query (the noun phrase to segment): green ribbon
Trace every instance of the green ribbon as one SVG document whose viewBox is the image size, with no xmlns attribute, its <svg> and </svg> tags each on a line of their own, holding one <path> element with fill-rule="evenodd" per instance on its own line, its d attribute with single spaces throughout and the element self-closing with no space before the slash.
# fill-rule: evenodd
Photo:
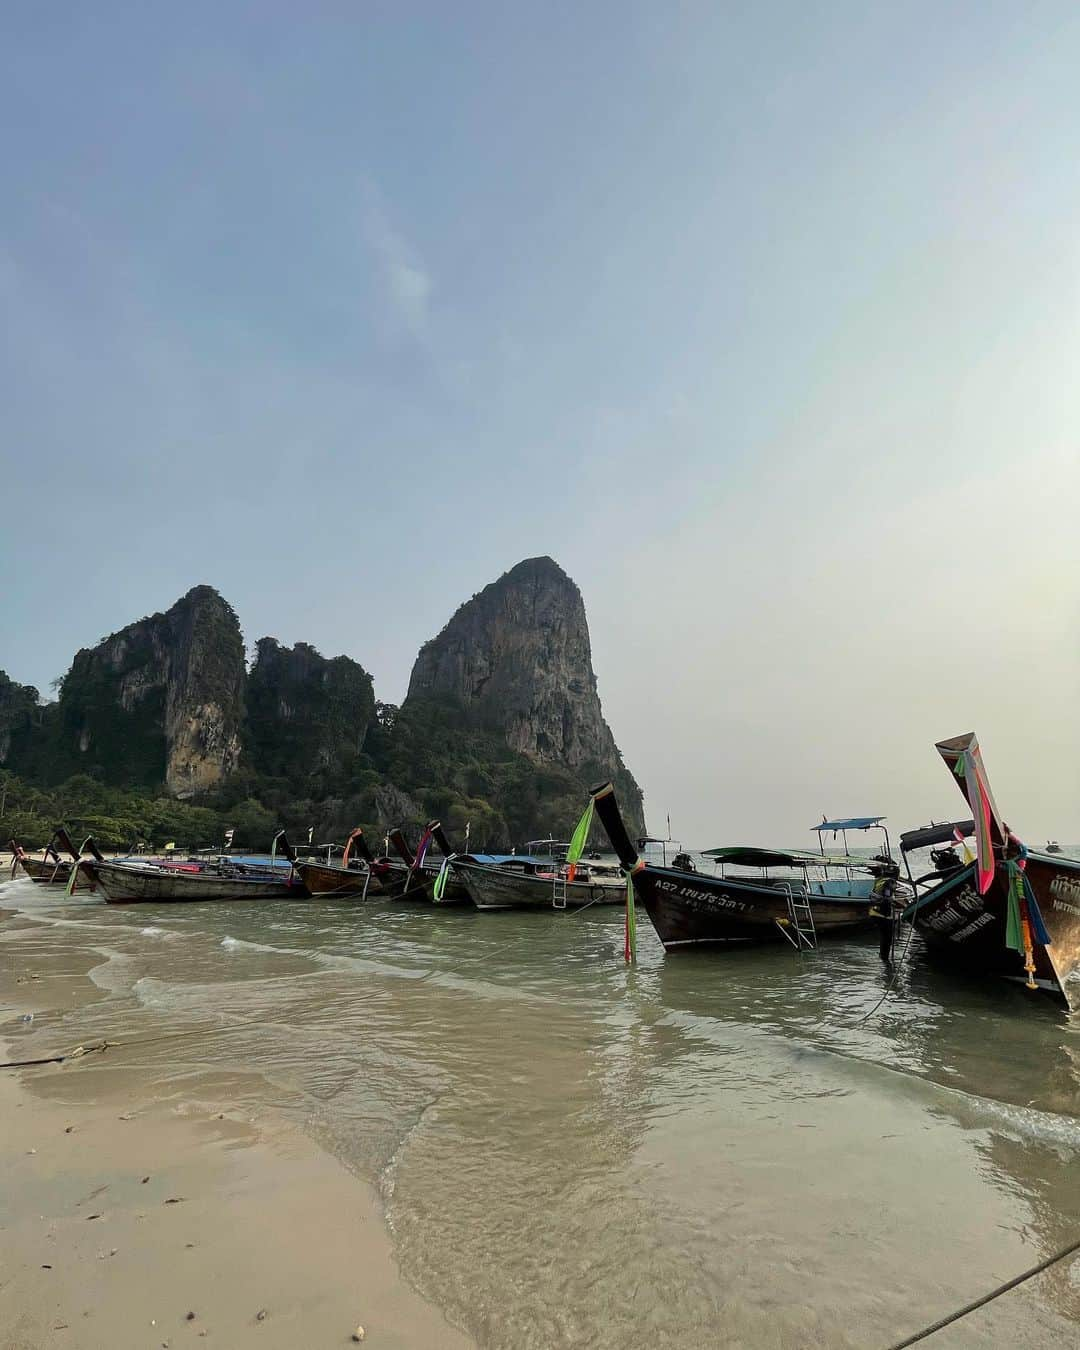
<svg viewBox="0 0 1080 1350">
<path fill-rule="evenodd" d="M 435 902 L 441 902 L 448 881 L 449 873 L 449 860 L 445 859 L 437 876 L 433 888 L 433 898 Z"/>
<path fill-rule="evenodd" d="M 591 798 L 572 835 L 566 859 L 568 864 L 576 864 L 580 859 L 586 845 L 591 827 L 594 809 L 594 804 Z"/>
<path fill-rule="evenodd" d="M 636 923 L 633 880 L 632 874 L 627 874 L 626 914 L 625 957 L 628 962 L 635 963 L 637 958 L 636 941 Z"/>
<path fill-rule="evenodd" d="M 1007 913 L 1005 945 L 1021 954 L 1025 951 L 1020 901 L 1024 894 L 1022 875 L 1015 861 L 1009 861 L 1007 865 L 1009 880 L 1007 898 Z"/>
</svg>

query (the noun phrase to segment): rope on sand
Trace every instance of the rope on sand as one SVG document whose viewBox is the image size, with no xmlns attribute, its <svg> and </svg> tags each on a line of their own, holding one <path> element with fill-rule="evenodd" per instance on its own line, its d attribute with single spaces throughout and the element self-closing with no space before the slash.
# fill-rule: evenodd
<svg viewBox="0 0 1080 1350">
<path fill-rule="evenodd" d="M 985 1295 L 910 1337 L 890 1346 L 888 1350 L 903 1350 L 925 1339 L 947 1326 L 955 1322 L 1044 1271 L 1051 1266 L 1080 1250 L 1080 1239 Z"/>
<path fill-rule="evenodd" d="M 56 1063 L 62 1063 L 80 1058 L 91 1053 L 103 1053 L 110 1047 L 110 1043 L 106 1040 L 79 1046 L 64 1054 L 28 1060 L 0 1063 L 0 1069 L 10 1069 L 37 1066 Z"/>
</svg>

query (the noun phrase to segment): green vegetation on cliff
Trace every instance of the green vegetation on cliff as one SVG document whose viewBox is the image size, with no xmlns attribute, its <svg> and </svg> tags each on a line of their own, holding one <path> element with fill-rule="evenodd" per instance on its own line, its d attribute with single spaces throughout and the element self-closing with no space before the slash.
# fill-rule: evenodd
<svg viewBox="0 0 1080 1350">
<path fill-rule="evenodd" d="M 287 649 L 268 636 L 258 642 L 256 659 L 248 678 L 244 757 L 258 776 L 281 781 L 296 796 L 326 796 L 342 788 L 354 767 L 375 713 L 375 700 L 371 676 L 356 662 L 345 656 L 328 659 L 304 642 Z"/>
<path fill-rule="evenodd" d="M 214 845 L 230 827 L 242 848 L 265 848 L 279 825 L 301 839 L 342 839 L 357 823 L 376 836 L 392 824 L 414 833 L 431 817 L 440 817 L 453 844 L 462 845 L 468 823 L 472 847 L 502 848 L 547 834 L 568 836 L 594 782 L 614 777 L 630 829 L 642 828 L 641 795 L 601 714 L 582 594 L 552 559 L 538 558 L 519 564 L 457 611 L 440 635 L 421 648 L 403 707 L 376 703 L 371 676 L 345 655 L 327 659 L 305 642 L 289 648 L 270 637 L 261 638 L 249 673 L 237 614 L 213 588 L 196 586 L 167 611 L 149 616 L 78 652 L 53 704 L 41 705 L 36 691 L 0 675 L 0 767 L 10 772 L 7 830 L 30 843 L 62 818 L 117 848 L 142 843 L 193 847 Z"/>
</svg>

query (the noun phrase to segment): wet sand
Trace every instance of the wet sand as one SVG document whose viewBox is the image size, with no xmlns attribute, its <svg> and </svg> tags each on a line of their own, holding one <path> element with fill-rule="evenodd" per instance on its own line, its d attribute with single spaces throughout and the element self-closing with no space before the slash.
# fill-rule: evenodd
<svg viewBox="0 0 1080 1350">
<path fill-rule="evenodd" d="M 911 960 L 901 970 L 893 999 L 868 1022 L 885 980 L 874 943 L 825 946 L 808 961 L 776 948 L 733 960 L 667 959 L 648 929 L 639 933 L 639 966 L 625 969 L 620 914 L 488 916 L 427 906 L 322 902 L 117 907 L 56 897 L 20 881 L 0 890 L 16 914 L 0 921 L 0 1032 L 20 1058 L 107 1037 L 119 1046 L 70 1065 L 0 1075 L 20 1092 L 18 1135 L 0 1139 L 9 1209 L 0 1209 L 0 1334 L 0 1347 L 218 1345 L 345 1346 L 358 1322 L 371 1345 L 463 1345 L 436 1307 L 488 1350 L 629 1350 L 880 1350 L 1023 1270 L 1080 1235 L 1080 1028 L 1006 984 L 966 988 Z M 935 1350 L 1048 1349 L 1075 1344 L 1080 1318 L 1080 1260 L 1062 1264 L 934 1337 Z"/>
<path fill-rule="evenodd" d="M 220 1111 L 190 1110 L 172 1094 L 166 1102 L 155 1092 L 155 1078 L 128 1048 L 116 1073 L 85 1073 L 85 1061 L 0 1073 L 0 1161 L 4 1198 L 0 1227 L 0 1347 L 4 1350 L 119 1350 L 204 1345 L 275 1350 L 354 1344 L 353 1334 L 363 1326 L 365 1344 L 397 1350 L 418 1347 L 463 1348 L 472 1344 L 406 1283 L 396 1265 L 375 1192 L 270 1108 L 251 1118 L 231 1109 L 225 1080 Z M 0 1026 L 10 1032 L 17 1011 L 44 1014 L 96 995 L 81 971 L 15 969 L 8 953 L 0 970 Z M 0 1060 L 21 1059 L 17 1031 L 0 1042 Z"/>
</svg>

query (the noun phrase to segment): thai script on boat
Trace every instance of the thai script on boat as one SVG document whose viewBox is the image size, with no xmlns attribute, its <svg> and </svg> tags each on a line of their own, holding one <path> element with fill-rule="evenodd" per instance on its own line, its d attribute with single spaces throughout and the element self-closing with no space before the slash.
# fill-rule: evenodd
<svg viewBox="0 0 1080 1350">
<path fill-rule="evenodd" d="M 717 907 L 741 910 L 747 909 L 745 902 L 731 896 L 704 891 L 665 880 L 656 881 L 657 889 L 667 892 L 689 902 L 689 908 L 700 908 L 713 909 Z"/>
<path fill-rule="evenodd" d="M 973 914 L 982 914 L 984 910 L 983 900 L 972 889 L 965 889 L 952 898 L 943 908 L 923 919 L 923 925 L 934 932 L 947 935 L 954 929 L 965 923 Z M 992 915 L 984 915 L 988 919 L 992 919 Z"/>
<path fill-rule="evenodd" d="M 1080 916 L 1080 880 L 1073 878 L 1059 875 L 1050 883 L 1049 892 L 1054 901 L 1054 909 Z"/>
</svg>

